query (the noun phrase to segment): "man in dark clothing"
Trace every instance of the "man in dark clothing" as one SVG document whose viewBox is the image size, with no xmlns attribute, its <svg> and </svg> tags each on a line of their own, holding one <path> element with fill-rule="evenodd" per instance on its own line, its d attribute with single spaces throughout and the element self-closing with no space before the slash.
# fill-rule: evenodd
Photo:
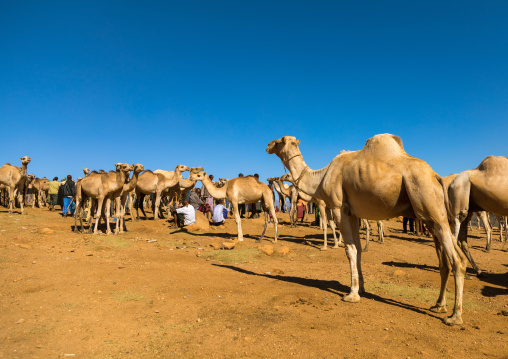
<svg viewBox="0 0 508 359">
<path fill-rule="evenodd" d="M 75 185 L 71 175 L 67 175 L 67 180 L 63 186 L 62 191 L 63 198 L 63 202 L 62 213 L 63 217 L 66 217 L 69 209 L 70 209 L 70 214 L 74 216 L 74 207 L 71 208 L 71 203 L 76 194 Z"/>
</svg>

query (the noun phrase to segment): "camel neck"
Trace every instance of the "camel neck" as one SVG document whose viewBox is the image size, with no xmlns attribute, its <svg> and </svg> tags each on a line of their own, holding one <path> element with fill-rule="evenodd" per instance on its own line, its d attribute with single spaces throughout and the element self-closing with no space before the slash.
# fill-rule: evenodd
<svg viewBox="0 0 508 359">
<path fill-rule="evenodd" d="M 136 187 L 138 179 L 139 173 L 140 172 L 135 171 L 131 180 L 127 185 L 126 191 L 128 192 L 132 191 Z"/>
<path fill-rule="evenodd" d="M 291 192 L 289 187 L 287 188 L 285 188 L 284 183 L 283 184 L 282 180 L 278 179 L 277 182 L 278 185 L 280 189 L 281 194 L 282 193 L 286 196 L 290 196 L 290 192 Z"/>
<path fill-rule="evenodd" d="M 308 167 L 305 163 L 298 149 L 298 153 L 293 156 L 286 164 L 287 167 L 290 171 L 292 176 L 296 182 L 297 189 L 311 196 L 315 196 L 316 192 L 321 181 L 328 167 L 328 166 L 319 170 L 313 170 Z"/>
<path fill-rule="evenodd" d="M 226 197 L 226 191 L 228 184 L 228 183 L 222 187 L 221 188 L 217 188 L 212 182 L 208 176 L 205 176 L 202 180 L 202 182 L 208 192 L 213 198 L 218 199 L 225 199 Z"/>
</svg>

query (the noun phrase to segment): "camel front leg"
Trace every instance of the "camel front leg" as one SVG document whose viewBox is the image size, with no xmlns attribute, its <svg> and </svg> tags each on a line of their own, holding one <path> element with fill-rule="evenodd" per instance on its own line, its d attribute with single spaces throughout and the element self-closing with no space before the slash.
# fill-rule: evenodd
<svg viewBox="0 0 508 359">
<path fill-rule="evenodd" d="M 335 221 L 333 217 L 332 211 L 328 208 L 326 208 L 328 218 L 327 216 L 327 218 L 331 229 L 333 234 L 334 240 L 334 247 L 332 248 L 336 249 L 339 248 L 339 243 L 340 245 L 342 241 L 342 237 L 340 233 L 339 234 L 339 238 L 337 238 L 336 233 L 336 225 Z"/>
<path fill-rule="evenodd" d="M 480 214 L 481 221 L 483 222 L 484 228 L 487 235 L 487 240 L 486 249 L 484 249 L 488 252 L 490 251 L 491 247 L 492 227 L 491 227 L 487 212 L 485 211 L 481 211 Z"/>
<path fill-rule="evenodd" d="M 351 226 L 351 222 L 347 215 L 347 211 L 340 208 L 333 208 L 332 212 L 335 219 L 338 224 L 344 240 L 345 250 L 350 266 L 351 283 L 350 292 L 341 299 L 347 302 L 360 302 L 359 288 L 360 290 L 359 274 L 357 264 L 358 252 L 361 252 L 361 246 L 359 250 L 354 243 L 353 234 L 353 229 Z"/>
<path fill-rule="evenodd" d="M 106 234 L 112 234 L 112 232 L 110 228 L 110 216 L 111 204 L 111 200 L 112 199 L 108 198 L 106 200 L 104 212 L 105 216 L 106 222 L 107 231 Z"/>
<path fill-rule="evenodd" d="M 378 242 L 380 243 L 384 243 L 384 239 L 383 222 L 381 221 L 377 221 L 378 228 L 379 240 Z"/>
<path fill-rule="evenodd" d="M 368 252 L 369 243 L 370 239 L 370 224 L 368 220 L 366 219 L 362 219 L 362 221 L 365 227 L 366 233 L 366 245 L 364 249 L 363 248 L 363 252 Z"/>
<path fill-rule="evenodd" d="M 326 208 L 324 204 L 325 203 L 320 202 L 318 205 L 319 210 L 320 214 L 320 220 L 322 224 L 323 233 L 324 237 L 324 241 L 323 246 L 320 250 L 325 251 L 327 250 L 327 221 Z"/>
<path fill-rule="evenodd" d="M 154 220 L 157 220 L 158 218 L 158 214 L 161 198 L 161 191 L 157 191 L 155 197 L 154 206 L 153 204 L 154 216 Z"/>
<path fill-rule="evenodd" d="M 243 241 L 243 236 L 241 224 L 241 219 L 240 214 L 238 208 L 238 202 L 232 202 L 232 206 L 234 211 L 235 219 L 235 221 L 237 225 L 238 237 L 238 241 Z"/>
<path fill-rule="evenodd" d="M 96 218 L 95 227 L 93 233 L 96 234 L 97 234 L 98 223 L 99 223 L 102 214 L 102 210 L 104 199 L 104 197 L 101 197 L 97 199 L 97 203 Z"/>
</svg>

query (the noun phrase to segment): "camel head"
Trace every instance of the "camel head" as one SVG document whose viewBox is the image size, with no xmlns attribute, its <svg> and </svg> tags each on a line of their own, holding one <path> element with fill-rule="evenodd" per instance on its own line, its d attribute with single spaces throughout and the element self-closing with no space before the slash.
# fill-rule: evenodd
<svg viewBox="0 0 508 359">
<path fill-rule="evenodd" d="M 83 168 L 83 171 L 86 177 L 90 172 L 90 169 L 87 168 Z"/>
<path fill-rule="evenodd" d="M 133 166 L 130 165 L 125 163 L 116 163 L 115 166 L 117 171 L 121 171 L 127 173 L 133 170 Z"/>
<path fill-rule="evenodd" d="M 204 171 L 204 168 L 202 167 L 193 167 L 191 168 L 190 169 L 190 173 L 198 173 Z"/>
<path fill-rule="evenodd" d="M 285 136 L 280 139 L 271 141 L 267 146 L 266 151 L 270 154 L 274 153 L 284 161 L 288 160 L 293 156 L 299 153 L 298 147 L 301 141 L 292 136 Z"/>
<path fill-rule="evenodd" d="M 208 176 L 207 175 L 206 172 L 202 171 L 202 172 L 195 173 L 191 172 L 189 178 L 189 180 L 200 181 L 201 181 Z"/>
<path fill-rule="evenodd" d="M 20 158 L 22 162 L 22 164 L 25 164 L 26 165 L 30 163 L 31 162 L 31 158 L 27 156 L 23 156 L 25 157 Z"/>
<path fill-rule="evenodd" d="M 142 172 L 143 170 L 144 172 L 144 166 L 141 164 L 134 164 L 132 165 L 134 173 L 138 173 L 138 174 Z"/>
<path fill-rule="evenodd" d="M 31 174 L 27 174 L 27 180 L 28 182 L 32 182 L 35 178 L 35 175 Z"/>
<path fill-rule="evenodd" d="M 287 173 L 285 174 L 279 178 L 282 180 L 280 181 L 287 182 L 293 183 L 293 175 L 292 177 L 291 173 Z"/>
<path fill-rule="evenodd" d="M 178 171 L 182 173 L 183 172 L 190 171 L 190 168 L 187 166 L 181 165 L 177 165 L 175 169 L 175 172 Z"/>
</svg>

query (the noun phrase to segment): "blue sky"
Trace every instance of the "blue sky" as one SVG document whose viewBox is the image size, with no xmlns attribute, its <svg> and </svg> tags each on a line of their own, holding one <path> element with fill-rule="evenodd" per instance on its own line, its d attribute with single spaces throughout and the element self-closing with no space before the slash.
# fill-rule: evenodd
<svg viewBox="0 0 508 359">
<path fill-rule="evenodd" d="M 476 167 L 486 155 L 508 155 L 508 1 L 212 1 L 17 1 L 0 3 L 0 119 L 2 131 L 1 163 L 20 164 L 19 158 L 28 154 L 32 159 L 28 172 L 43 177 L 82 176 L 82 167 L 110 170 L 116 162 L 141 163 L 148 169 L 172 169 L 178 164 L 203 167 L 217 177 L 235 178 L 238 173 L 261 175 L 261 179 L 284 174 L 280 159 L 264 151 L 269 141 L 289 134 L 301 140 L 301 151 L 310 168 L 321 168 L 342 150 L 360 150 L 368 138 L 381 132 L 400 135 L 409 154 L 427 161 L 441 176 Z"/>
</svg>

